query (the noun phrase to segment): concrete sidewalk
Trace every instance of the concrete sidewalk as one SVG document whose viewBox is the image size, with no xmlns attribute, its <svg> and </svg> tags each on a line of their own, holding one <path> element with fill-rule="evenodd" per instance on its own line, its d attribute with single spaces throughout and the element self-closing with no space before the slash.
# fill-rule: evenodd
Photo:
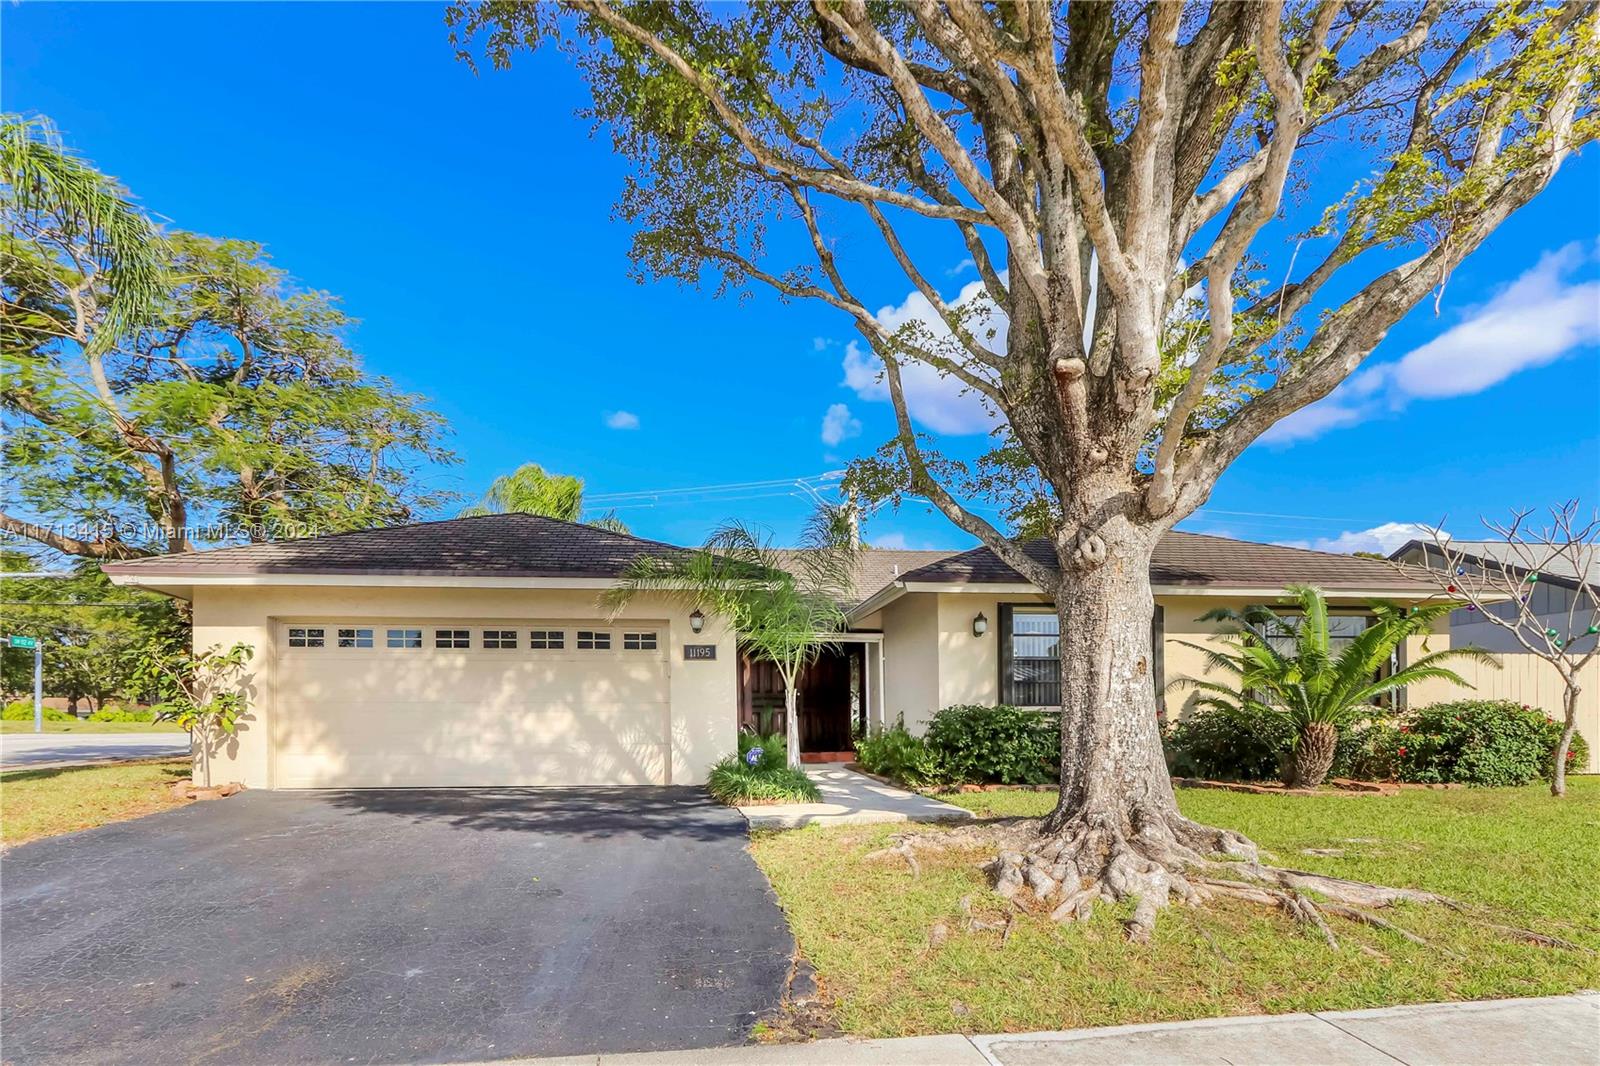
<svg viewBox="0 0 1600 1066">
<path fill-rule="evenodd" d="M 1561 997 L 1422 1005 L 1358 1011 L 1215 1019 L 1047 1033 L 918 1037 L 877 1041 L 831 1040 L 810 1043 L 574 1057 L 535 1061 L 541 1066 L 1065 1066 L 1457 1066 L 1583 1066 L 1600 1062 L 1600 995 L 1585 993 Z"/>
<path fill-rule="evenodd" d="M 973 814 L 965 809 L 885 783 L 835 764 L 806 766 L 805 770 L 823 794 L 823 802 L 756 805 L 737 807 L 752 828 L 793 828 L 813 824 L 831 825 L 906 822 L 956 821 L 971 819 Z"/>
</svg>

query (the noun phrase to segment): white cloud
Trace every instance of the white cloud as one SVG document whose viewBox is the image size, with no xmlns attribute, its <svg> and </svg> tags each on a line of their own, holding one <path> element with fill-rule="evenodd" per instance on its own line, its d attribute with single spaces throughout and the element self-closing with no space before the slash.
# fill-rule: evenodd
<svg viewBox="0 0 1600 1066">
<path fill-rule="evenodd" d="M 892 550 L 907 550 L 910 546 L 904 533 L 896 532 L 873 536 L 871 543 L 873 547 Z"/>
<path fill-rule="evenodd" d="M 965 384 L 923 363 L 909 362 L 903 364 L 901 377 L 908 409 L 914 421 L 936 432 L 947 434 L 971 434 L 993 430 L 997 418 Z M 918 333 L 917 342 L 933 352 L 957 360 L 966 355 L 964 349 L 926 298 L 919 292 L 911 292 L 902 304 L 883 307 L 873 316 L 887 332 L 894 333 L 904 328 Z M 968 327 L 979 341 L 995 351 L 1004 351 L 1008 322 L 987 297 L 979 280 L 964 286 L 950 306 L 969 308 Z M 887 383 L 882 380 L 882 366 L 875 356 L 853 340 L 847 347 L 843 363 L 845 384 L 864 400 L 883 403 L 889 399 Z"/>
<path fill-rule="evenodd" d="M 1317 437 L 1330 430 L 1356 424 L 1366 419 L 1369 414 L 1360 406 L 1344 402 L 1336 393 L 1322 401 L 1293 412 L 1270 427 L 1259 439 L 1267 444 L 1285 444 Z"/>
<path fill-rule="evenodd" d="M 829 407 L 822 421 L 821 440 L 825 445 L 836 446 L 845 440 L 859 436 L 862 430 L 862 423 L 851 414 L 849 407 L 842 403 L 835 403 Z"/>
<path fill-rule="evenodd" d="M 971 269 L 975 269 L 975 262 L 971 257 L 963 259 L 949 269 L 944 272 L 947 277 L 954 277 Z"/>
<path fill-rule="evenodd" d="M 1522 371 L 1546 365 L 1579 348 L 1600 343 L 1600 278 L 1576 279 L 1572 275 L 1594 260 L 1594 251 L 1576 242 L 1542 256 L 1538 263 L 1481 306 L 1469 310 L 1464 320 L 1394 362 L 1376 364 L 1354 376 L 1327 398 L 1286 418 L 1262 436 L 1263 441 L 1281 444 L 1318 436 L 1327 431 L 1404 409 L 1413 400 L 1444 398 L 1477 394 Z"/>
<path fill-rule="evenodd" d="M 1298 541 L 1284 542 L 1286 546 L 1312 549 L 1317 551 L 1348 554 L 1358 551 L 1375 552 L 1387 555 L 1411 540 L 1429 538 L 1430 528 L 1419 523 L 1388 522 L 1363 530 L 1342 532 L 1335 536 Z"/>
<path fill-rule="evenodd" d="M 605 425 L 614 430 L 637 430 L 640 426 L 640 421 L 637 415 L 627 411 L 620 410 L 607 413 L 604 418 Z"/>
</svg>

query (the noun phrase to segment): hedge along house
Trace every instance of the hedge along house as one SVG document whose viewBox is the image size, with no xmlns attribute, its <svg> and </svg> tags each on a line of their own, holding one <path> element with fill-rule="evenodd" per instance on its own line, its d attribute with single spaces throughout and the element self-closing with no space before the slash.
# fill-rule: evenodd
<svg viewBox="0 0 1600 1066">
<path fill-rule="evenodd" d="M 703 782 L 714 761 L 734 748 L 739 726 L 783 728 L 766 670 L 741 656 L 736 634 L 714 617 L 697 616 L 658 594 L 641 594 L 613 619 L 598 600 L 638 554 L 671 554 L 680 547 L 530 515 L 502 514 L 235 547 L 104 565 L 112 580 L 191 601 L 196 648 L 251 644 L 248 715 L 213 767 L 217 777 L 259 788 L 690 784 Z M 801 683 L 801 751 L 816 756 L 848 751 L 851 732 L 900 718 L 917 728 L 943 705 L 1000 702 L 1049 707 L 1060 699 L 1055 675 L 1056 615 L 1036 590 L 984 549 L 955 553 L 868 550 L 858 567 L 850 630 L 819 658 Z M 1367 599 L 1419 600 L 1432 591 L 1381 562 L 1175 532 L 1163 541 L 1155 561 L 1156 631 L 1153 683 L 1204 670 L 1200 655 L 1174 642 L 1216 640 L 1218 627 L 1199 618 L 1213 607 L 1275 601 L 1290 583 L 1316 583 L 1331 595 L 1343 628 L 1352 634 L 1365 624 Z M 1168 713 L 1181 714 L 1185 695 L 1166 696 Z M 1428 643 L 1447 646 L 1443 629 Z"/>
</svg>

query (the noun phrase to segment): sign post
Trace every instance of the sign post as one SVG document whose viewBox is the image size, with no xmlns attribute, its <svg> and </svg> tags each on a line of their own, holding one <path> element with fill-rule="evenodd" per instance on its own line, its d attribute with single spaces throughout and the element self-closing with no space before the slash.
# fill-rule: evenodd
<svg viewBox="0 0 1600 1066">
<path fill-rule="evenodd" d="M 33 637 L 13 635 L 8 638 L 10 647 L 24 650 L 31 649 L 34 654 L 33 688 L 34 702 L 34 733 L 42 733 L 42 648 L 39 640 Z"/>
</svg>

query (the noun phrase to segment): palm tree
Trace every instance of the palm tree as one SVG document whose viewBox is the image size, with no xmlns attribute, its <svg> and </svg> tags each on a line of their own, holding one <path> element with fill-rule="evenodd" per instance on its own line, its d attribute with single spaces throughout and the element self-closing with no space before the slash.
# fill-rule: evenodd
<svg viewBox="0 0 1600 1066">
<path fill-rule="evenodd" d="M 538 463 L 526 463 L 512 473 L 496 478 L 483 498 L 460 513 L 464 517 L 509 513 L 526 513 L 571 522 L 579 522 L 583 509 L 584 482 L 578 477 L 547 472 Z M 612 511 L 586 524 L 626 535 L 630 530 Z"/>
<path fill-rule="evenodd" d="M 167 250 L 159 231 L 117 183 L 62 146 L 59 135 L 46 118 L 5 114 L 0 115 L 0 177 L 8 219 L 6 256 L 14 270 L 41 240 L 71 243 L 85 263 L 104 275 L 107 291 L 104 320 L 91 336 L 80 337 L 89 349 L 102 352 L 152 317 L 165 293 Z"/>
<path fill-rule="evenodd" d="M 826 649 L 834 647 L 847 622 L 844 607 L 852 592 L 854 565 L 860 548 L 842 508 L 823 505 L 807 521 L 799 551 L 775 549 L 768 537 L 737 521 L 716 529 L 699 550 L 668 558 L 639 556 L 603 598 L 614 614 L 642 591 L 661 592 L 684 606 L 722 617 L 738 635 L 742 648 L 756 659 L 772 663 L 784 681 L 787 761 L 792 768 L 800 766 L 797 697 L 799 675 Z"/>
<path fill-rule="evenodd" d="M 1267 720 L 1287 726 L 1293 736 L 1285 766 L 1285 782 L 1293 787 L 1316 787 L 1323 782 L 1334 760 L 1340 728 L 1378 711 L 1372 702 L 1382 694 L 1427 679 L 1442 679 L 1471 688 L 1458 674 L 1442 664 L 1450 659 L 1467 658 L 1498 665 L 1492 656 L 1478 648 L 1466 647 L 1430 653 L 1391 675 L 1379 678 L 1379 671 L 1408 637 L 1430 633 L 1433 623 L 1460 605 L 1452 602 L 1436 602 L 1405 608 L 1383 600 L 1368 604 L 1375 620 L 1336 655 L 1331 650 L 1328 606 L 1322 590 L 1309 586 L 1291 586 L 1288 590 L 1299 608 L 1299 617 L 1286 618 L 1268 606 L 1212 610 L 1201 619 L 1232 623 L 1225 632 L 1230 651 L 1181 642 L 1206 656 L 1208 674 L 1214 669 L 1234 676 L 1232 684 L 1184 677 L 1172 684 L 1201 691 L 1197 707 L 1232 716 L 1250 729 Z M 1295 644 L 1292 653 L 1281 652 L 1270 637 L 1289 635 Z"/>
</svg>

